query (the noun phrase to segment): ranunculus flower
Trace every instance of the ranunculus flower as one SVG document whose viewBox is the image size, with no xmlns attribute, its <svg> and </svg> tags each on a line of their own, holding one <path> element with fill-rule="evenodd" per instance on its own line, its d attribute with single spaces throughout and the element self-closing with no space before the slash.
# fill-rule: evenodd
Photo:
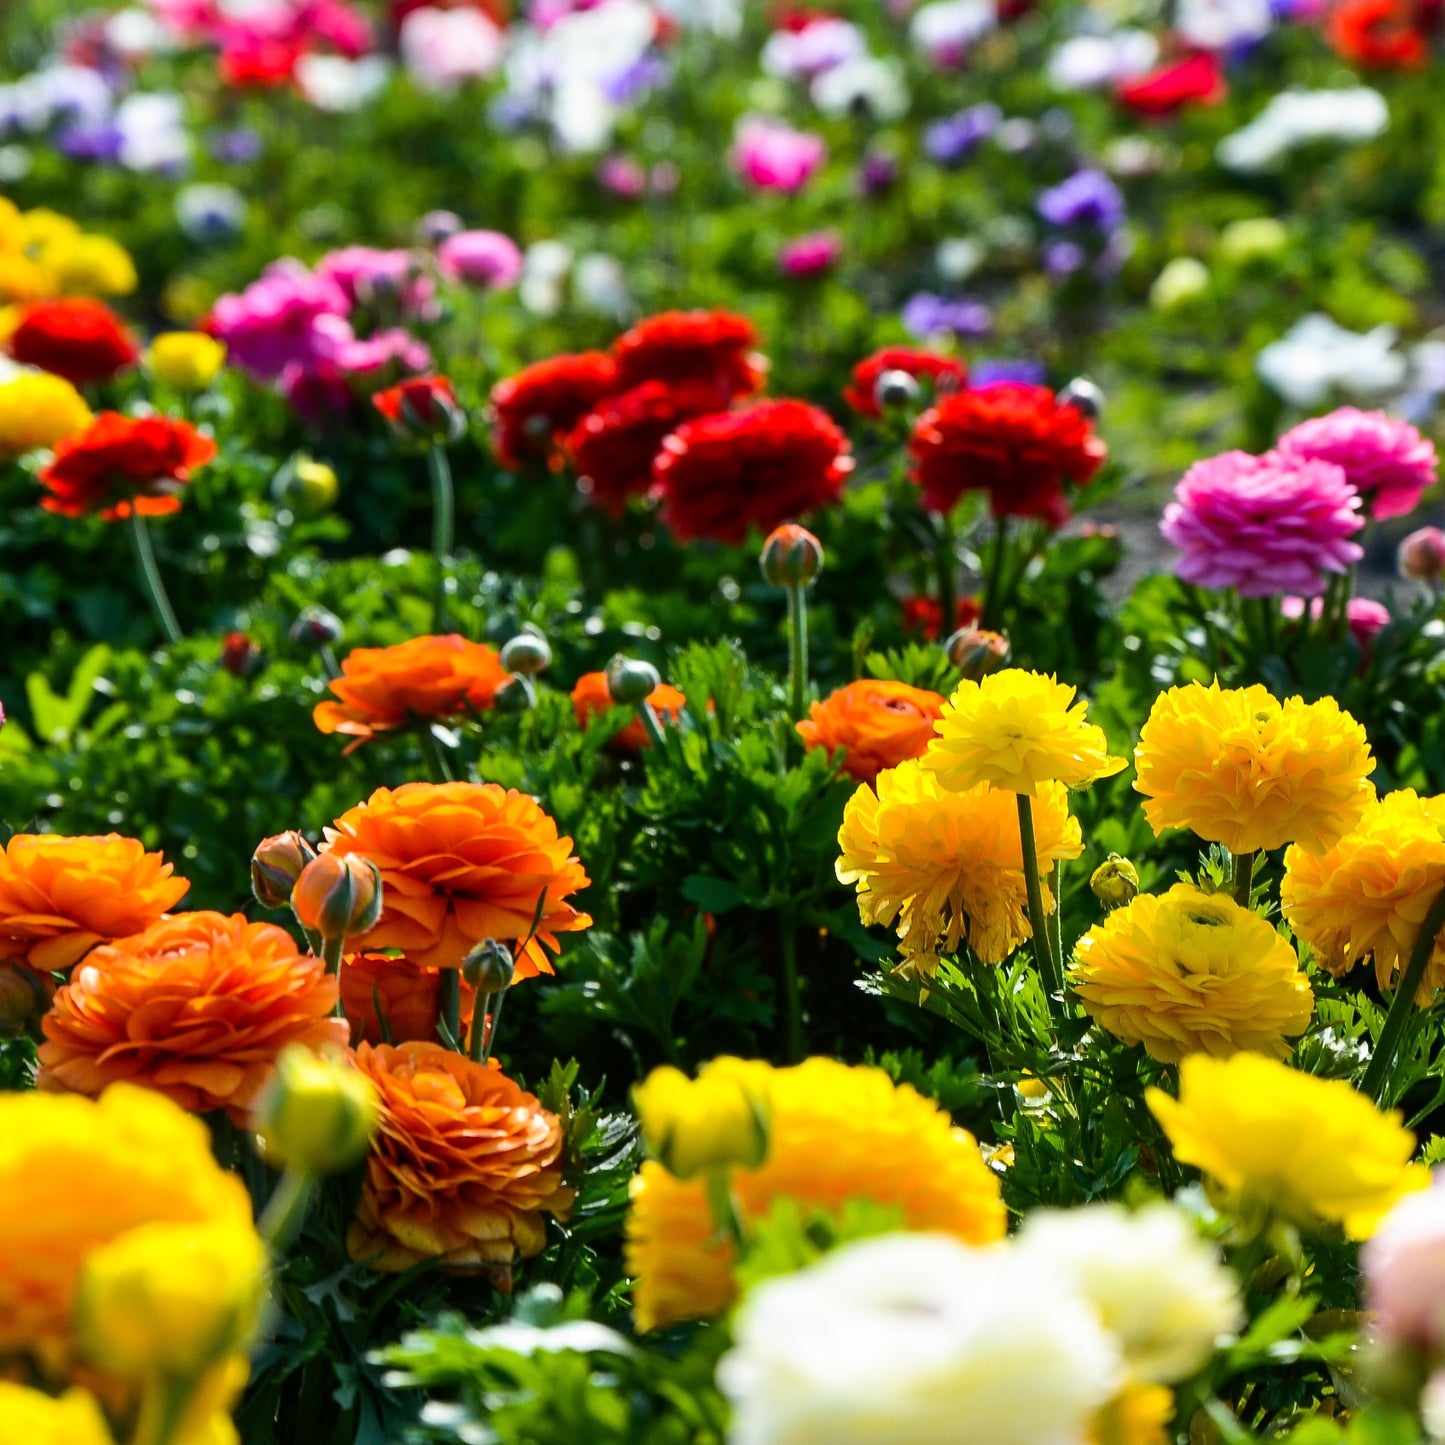
<svg viewBox="0 0 1445 1445">
<path fill-rule="evenodd" d="M 23 307 L 8 339 L 8 352 L 16 361 L 62 377 L 76 385 L 104 381 L 136 363 L 140 354 L 133 338 L 114 312 L 98 299 L 73 297 L 33 302 Z"/>
<path fill-rule="evenodd" d="M 824 275 L 831 271 L 843 254 L 844 246 L 842 238 L 836 231 L 825 230 L 798 237 L 784 244 L 779 250 L 778 265 L 783 274 L 794 279 L 806 279 Z"/>
<path fill-rule="evenodd" d="M 570 695 L 578 727 L 587 727 L 593 718 L 619 705 L 612 698 L 605 672 L 593 672 L 580 676 Z M 666 683 L 659 683 L 647 697 L 647 704 L 661 720 L 677 719 L 686 704 L 686 697 L 682 692 Z M 609 745 L 621 753 L 637 753 L 651 745 L 641 718 L 634 717 L 611 738 Z"/>
<path fill-rule="evenodd" d="M 457 440 L 465 430 L 466 419 L 449 378 L 441 375 L 413 376 L 394 386 L 372 394 L 372 404 L 403 440 L 426 442 Z"/>
<path fill-rule="evenodd" d="M 827 160 L 827 146 L 821 136 L 796 130 L 774 117 L 744 116 L 738 123 L 731 155 L 732 164 L 741 176 L 758 189 L 790 192 L 799 191 Z"/>
<path fill-rule="evenodd" d="M 233 363 L 261 381 L 277 378 L 289 364 L 315 362 L 321 355 L 321 337 L 316 324 L 324 316 L 346 317 L 353 303 L 339 281 L 312 272 L 295 260 L 284 259 L 271 264 L 258 279 L 240 293 L 223 295 L 213 306 L 208 330 L 225 344 Z"/>
<path fill-rule="evenodd" d="M 340 1001 L 357 1042 L 385 1043 L 430 1042 L 438 1038 L 442 969 L 418 966 L 406 958 L 379 953 L 360 953 L 345 956 L 339 973 Z M 475 990 L 464 979 L 460 979 L 460 1004 L 459 1021 L 464 1033 L 470 1027 L 476 998 Z"/>
<path fill-rule="evenodd" d="M 1417 504 L 1423 491 L 1437 480 L 1438 461 L 1434 444 L 1405 420 L 1343 406 L 1333 412 L 1298 424 L 1280 438 L 1276 449 L 1285 456 L 1335 463 L 1344 470 L 1347 480 L 1364 499 L 1373 518 L 1384 519 L 1408 514 Z"/>
<path fill-rule="evenodd" d="M 1425 7 L 1410 0 L 1337 0 L 1330 9 L 1327 27 L 1328 38 L 1338 53 L 1352 64 L 1368 69 L 1385 70 L 1415 70 L 1424 67 L 1430 59 L 1429 38 L 1421 15 Z"/>
<path fill-rule="evenodd" d="M 876 394 L 877 383 L 884 372 L 897 371 L 931 384 L 937 394 L 963 389 L 967 382 L 968 370 L 964 361 L 915 347 L 895 346 L 877 350 L 854 366 L 850 385 L 842 393 L 844 401 L 858 414 L 875 419 L 882 415 Z"/>
<path fill-rule="evenodd" d="M 503 290 L 512 287 L 520 280 L 523 270 L 523 256 L 516 244 L 503 233 L 485 230 L 460 231 L 443 240 L 437 249 L 437 260 L 443 272 L 450 279 L 487 290 Z"/>
<path fill-rule="evenodd" d="M 620 384 L 629 387 L 656 380 L 673 386 L 692 381 L 714 384 L 731 397 L 749 395 L 761 387 L 767 365 L 756 352 L 760 339 L 751 321 L 736 313 L 720 309 L 661 312 L 638 322 L 612 344 Z"/>
<path fill-rule="evenodd" d="M 494 429 L 493 444 L 499 460 L 510 469 L 521 469 L 530 461 L 549 461 L 555 457 L 557 443 L 602 399 L 619 389 L 618 369 L 612 358 L 601 351 L 559 355 L 534 364 L 495 385 L 490 396 Z"/>
<path fill-rule="evenodd" d="M 905 760 L 921 757 L 934 737 L 934 723 L 941 714 L 945 698 L 936 693 L 891 680 L 861 679 L 832 692 L 826 699 L 812 704 L 809 717 L 795 724 L 806 749 L 822 748 L 831 753 L 844 750 L 843 770 L 857 781 L 873 783 L 882 769 L 895 767 Z"/>
<path fill-rule="evenodd" d="M 1434 1356 L 1445 1338 L 1445 1175 L 1434 1173 L 1431 1188 L 1406 1196 L 1389 1211 L 1363 1249 L 1361 1259 L 1366 1285 L 1366 1306 L 1374 1317 L 1376 1333 L 1388 1342 L 1414 1345 Z"/>
<path fill-rule="evenodd" d="M 1190 104 L 1215 105 L 1227 98 L 1228 90 L 1220 60 L 1214 52 L 1202 52 L 1147 73 L 1122 80 L 1116 85 L 1115 95 L 1120 103 L 1137 114 L 1152 117 L 1171 116 Z"/>
<path fill-rule="evenodd" d="M 41 372 L 19 372 L 0 382 L 0 460 L 9 460 L 36 449 L 52 447 L 63 438 L 83 429 L 92 420 L 92 413 L 72 383 L 57 375 Z"/>
</svg>

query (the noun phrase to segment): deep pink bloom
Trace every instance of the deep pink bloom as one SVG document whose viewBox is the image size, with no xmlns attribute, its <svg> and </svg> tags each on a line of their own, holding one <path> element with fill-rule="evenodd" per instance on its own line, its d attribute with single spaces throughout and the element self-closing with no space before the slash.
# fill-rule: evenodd
<svg viewBox="0 0 1445 1445">
<path fill-rule="evenodd" d="M 1387 1214 L 1373 1237 L 1365 1244 L 1361 1259 L 1366 1281 L 1366 1306 L 1375 1317 L 1375 1330 L 1386 1342 L 1413 1344 L 1432 1354 L 1445 1339 L 1445 1187 L 1438 1172 L 1431 1188 L 1407 1195 Z"/>
<path fill-rule="evenodd" d="M 1302 422 L 1279 439 L 1278 450 L 1287 456 L 1325 460 L 1343 468 L 1349 481 L 1365 499 L 1371 515 L 1381 520 L 1406 514 L 1416 506 L 1423 490 L 1436 481 L 1438 461 L 1434 445 L 1409 423 L 1378 411 L 1368 412 L 1344 406 L 1327 415 Z"/>
<path fill-rule="evenodd" d="M 322 317 L 345 318 L 352 306 L 344 289 L 332 279 L 313 273 L 297 261 L 288 259 L 275 262 L 259 278 L 239 294 L 224 295 L 215 302 L 209 328 L 226 345 L 230 362 L 260 379 L 275 379 L 289 364 L 306 364 L 321 357 L 324 342 L 316 324 Z"/>
<path fill-rule="evenodd" d="M 742 177 L 758 188 L 791 192 L 799 190 L 827 160 L 827 148 L 823 139 L 816 134 L 794 130 L 784 122 L 764 116 L 748 116 L 739 121 L 731 154 L 732 164 Z"/>
<path fill-rule="evenodd" d="M 341 318 L 323 318 L 317 324 L 324 337 L 320 350 L 321 361 L 335 366 L 340 372 L 364 382 L 367 392 L 389 384 L 399 375 L 427 370 L 431 365 L 431 356 L 427 347 L 409 332 L 399 327 L 378 331 L 363 339 L 356 338 L 347 322 Z"/>
<path fill-rule="evenodd" d="M 779 268 L 784 275 L 796 279 L 812 278 L 828 273 L 843 254 L 843 241 L 836 231 L 827 230 L 807 234 L 785 243 L 780 249 L 778 259 Z"/>
<path fill-rule="evenodd" d="M 417 256 L 404 248 L 386 250 L 357 245 L 336 250 L 323 257 L 314 270 L 317 276 L 337 283 L 352 304 L 373 305 L 405 315 L 433 319 L 438 313 L 433 278 L 422 274 Z"/>
<path fill-rule="evenodd" d="M 1352 597 L 1347 604 L 1347 622 L 1352 634 L 1362 650 L 1367 652 L 1372 638 L 1392 619 L 1388 610 L 1382 603 L 1369 598 Z M 1280 613 L 1286 620 L 1297 621 L 1305 615 L 1305 599 L 1295 596 L 1281 598 Z M 1309 614 L 1312 621 L 1319 621 L 1323 612 L 1323 598 L 1317 596 L 1310 601 Z"/>
<path fill-rule="evenodd" d="M 489 290 L 507 289 L 517 283 L 523 271 L 523 256 L 516 244 L 503 233 L 486 230 L 466 230 L 449 237 L 440 243 L 437 254 L 442 271 L 452 280 Z"/>
<path fill-rule="evenodd" d="M 1339 465 L 1272 454 L 1259 457 L 1235 450 L 1195 464 L 1182 478 L 1161 522 L 1161 534 L 1181 552 L 1175 568 L 1182 579 L 1209 589 L 1235 589 L 1243 598 L 1293 594 L 1311 598 L 1323 592 L 1327 573 L 1343 573 L 1363 556 L 1362 547 L 1349 539 L 1364 526 L 1360 498 Z"/>
<path fill-rule="evenodd" d="M 292 363 L 284 369 L 279 379 L 280 390 L 293 410 L 304 420 L 321 427 L 334 426 L 354 415 L 359 409 L 359 401 L 346 376 L 334 363 L 322 362 L 307 365 Z"/>
</svg>

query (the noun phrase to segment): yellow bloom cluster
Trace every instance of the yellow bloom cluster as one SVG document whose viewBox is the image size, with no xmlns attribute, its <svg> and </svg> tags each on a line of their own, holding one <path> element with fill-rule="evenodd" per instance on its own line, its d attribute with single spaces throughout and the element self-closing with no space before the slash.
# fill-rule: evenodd
<svg viewBox="0 0 1445 1445">
<path fill-rule="evenodd" d="M 1141 1382 L 1131 1382 L 1101 1411 L 1093 1422 L 1087 1445 L 1168 1445 L 1170 1424 L 1174 1411 L 1173 1393 L 1163 1386 Z"/>
<path fill-rule="evenodd" d="M 1374 763 L 1363 727 L 1329 697 L 1308 704 L 1296 696 L 1281 703 L 1262 686 L 1222 690 L 1216 682 L 1209 687 L 1196 683 L 1168 690 L 1156 699 L 1136 748 L 1137 790 L 1145 796 L 1144 813 L 1157 834 L 1168 828 L 1186 828 L 1239 854 L 1276 849 L 1290 842 L 1315 851 L 1327 849 L 1353 826 L 1375 794 L 1369 779 Z"/>
<path fill-rule="evenodd" d="M 1411 954 L 1431 906 L 1445 886 L 1445 796 L 1421 797 L 1412 790 L 1402 790 L 1370 803 L 1355 826 L 1322 855 L 1293 846 L 1286 853 L 1281 896 L 1283 912 L 1298 936 L 1311 944 L 1321 965 L 1336 977 L 1346 973 L 1363 960 L 1372 958 L 1380 988 L 1390 988 Z M 1445 983 L 1445 935 L 1438 935 L 1416 995 L 1422 1008 Z"/>
<path fill-rule="evenodd" d="M 1019 669 L 1006 669 L 977 681 L 965 679 L 954 692 L 934 727 L 938 735 L 924 756 L 923 767 L 937 775 L 942 788 L 964 792 L 983 783 L 1032 798 L 1050 781 L 1075 789 L 1123 770 L 1126 760 L 1109 756 L 1104 730 L 1086 721 L 1087 703 L 1076 700 L 1076 689 L 1053 678 Z"/>
<path fill-rule="evenodd" d="M 128 252 L 111 238 L 84 232 L 72 219 L 42 208 L 23 213 L 8 200 L 0 196 L 0 305 L 22 303 L 58 296 L 110 297 L 131 294 L 139 283 L 136 269 Z"/>
<path fill-rule="evenodd" d="M 1368 1238 L 1391 1205 L 1406 1194 L 1429 1186 L 1429 1169 L 1409 1164 L 1416 1143 L 1398 1111 L 1384 1113 L 1346 1082 L 1316 1078 L 1255 1054 L 1240 1053 L 1224 1061 L 1198 1053 L 1180 1063 L 1178 1100 L 1154 1087 L 1145 1096 L 1181 1163 L 1196 1166 L 1243 1209 L 1266 1208 L 1303 1225 L 1340 1224 L 1351 1238 Z"/>
<path fill-rule="evenodd" d="M 1267 921 L 1223 894 L 1206 894 L 1191 884 L 1179 883 L 1161 896 L 1139 896 L 1087 932 L 1077 943 L 1070 980 L 1090 1016 L 1127 1043 L 1142 1043 L 1152 1058 L 1174 1063 L 1194 1052 L 1225 1056 L 1247 1048 L 1282 1059 L 1289 1051 L 1288 1037 L 1304 1032 L 1313 1011 L 1313 993 L 1292 949 Z"/>
<path fill-rule="evenodd" d="M 226 354 L 225 345 L 202 332 L 176 331 L 155 335 L 147 354 L 147 362 L 153 374 L 163 381 L 184 391 L 197 391 L 209 386 L 224 365 Z"/>
<path fill-rule="evenodd" d="M 18 371 L 0 382 L 0 461 L 12 459 L 32 450 L 53 447 L 60 439 L 83 429 L 91 421 L 92 413 L 78 391 L 69 381 L 50 373 L 30 371 Z"/>
<path fill-rule="evenodd" d="M 895 1085 L 883 1071 L 815 1056 L 796 1066 L 778 1069 L 761 1062 L 726 1061 L 731 1077 L 752 1077 L 751 1093 L 769 1100 L 770 1126 L 766 1155 L 755 1168 L 736 1169 L 730 1177 L 742 1217 L 762 1217 L 776 1199 L 793 1199 L 803 1207 L 835 1213 L 851 1199 L 865 1199 L 899 1208 L 904 1228 L 949 1233 L 971 1243 L 988 1243 L 1003 1237 L 1006 1219 L 997 1179 L 983 1161 L 976 1141 L 933 1102 L 906 1085 Z M 734 1297 L 732 1243 L 718 1234 L 703 1178 L 681 1180 L 656 1161 L 648 1161 L 635 1179 L 626 1227 L 626 1264 L 634 1280 L 634 1310 L 639 1328 L 649 1330 L 684 1320 L 711 1318 L 723 1312 Z"/>
<path fill-rule="evenodd" d="M 73 1389 L 58 1398 L 0 1379 L 0 1440 L 27 1445 L 112 1445 L 112 1438 L 104 1417 L 94 1398 L 83 1390 Z"/>
<path fill-rule="evenodd" d="M 964 940 L 982 962 L 999 963 L 1032 935 L 1025 913 L 1026 889 L 1016 795 L 986 782 L 955 792 L 923 761 L 912 760 L 880 774 L 875 789 L 863 784 L 848 802 L 838 837 L 841 854 L 836 867 L 839 880 L 856 886 L 862 922 L 890 925 L 897 919 L 901 950 L 910 958 L 956 951 Z M 1046 873 L 1055 861 L 1076 859 L 1084 848 L 1079 823 L 1069 815 L 1064 784 L 1045 781 L 1038 786 L 1033 810 L 1039 870 Z M 1044 905 L 1051 912 L 1054 902 L 1045 885 Z"/>
</svg>

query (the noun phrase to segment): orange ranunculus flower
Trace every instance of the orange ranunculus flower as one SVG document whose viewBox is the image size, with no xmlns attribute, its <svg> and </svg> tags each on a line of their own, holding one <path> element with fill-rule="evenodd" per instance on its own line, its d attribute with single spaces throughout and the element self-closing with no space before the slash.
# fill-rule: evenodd
<svg viewBox="0 0 1445 1445">
<path fill-rule="evenodd" d="M 570 695 L 577 724 L 584 729 L 592 718 L 618 706 L 613 700 L 607 685 L 605 671 L 586 673 L 579 678 Z M 648 696 L 647 704 L 662 721 L 675 720 L 686 705 L 685 694 L 666 683 L 660 683 Z M 651 745 L 641 719 L 634 717 L 611 738 L 609 745 L 620 752 L 635 753 Z"/>
<path fill-rule="evenodd" d="M 563 1184 L 563 1134 L 559 1120 L 493 1065 L 482 1065 L 433 1043 L 413 1042 L 396 1047 L 360 1045 L 355 1064 L 376 1088 L 380 1101 L 380 1120 L 367 1160 L 361 1196 L 346 1241 L 351 1256 L 382 1272 L 400 1272 L 426 1260 L 442 1258 L 448 1271 L 507 1270 L 515 1259 L 536 1256 L 545 1245 L 544 1212 L 566 1219 L 575 1193 Z"/>
<path fill-rule="evenodd" d="M 518 980 L 553 971 L 546 950 L 558 951 L 557 933 L 585 929 L 593 921 L 566 900 L 590 884 L 570 838 L 559 836 L 555 821 L 529 796 L 498 784 L 448 783 L 407 783 L 395 789 L 381 788 L 326 829 L 326 848 L 339 853 L 361 853 L 379 867 L 383 882 L 383 909 L 376 925 L 349 942 L 357 952 L 397 948 L 419 967 L 459 967 L 472 946 L 489 937 L 513 946 Z"/>
<path fill-rule="evenodd" d="M 795 725 L 807 748 L 846 749 L 843 768 L 854 779 L 872 784 L 880 771 L 921 756 L 935 736 L 934 725 L 946 700 L 938 694 L 894 681 L 865 679 L 850 683 L 811 707 L 810 716 Z"/>
<path fill-rule="evenodd" d="M 173 868 L 160 853 L 147 853 L 140 841 L 113 834 L 102 837 L 16 834 L 0 853 L 0 958 L 46 972 L 70 968 L 98 943 L 138 933 L 160 919 L 189 890 L 189 881 L 173 876 Z"/>
<path fill-rule="evenodd" d="M 339 974 L 341 1004 L 356 1041 L 377 1045 L 386 1041 L 378 1011 L 378 1001 L 394 1044 L 436 1041 L 440 1010 L 441 969 L 418 966 L 406 958 L 379 953 L 360 953 L 346 956 Z M 460 1019 L 464 1034 L 470 1027 L 476 997 L 475 990 L 462 979 Z"/>
<path fill-rule="evenodd" d="M 342 752 L 348 754 L 383 732 L 404 728 L 414 719 L 435 720 L 490 708 L 498 689 L 509 678 L 496 651 L 455 634 L 419 637 L 390 647 L 355 649 L 342 662 L 342 675 L 328 684 L 339 701 L 325 700 L 314 707 L 313 718 L 320 732 L 349 734 L 353 739 Z"/>
<path fill-rule="evenodd" d="M 247 922 L 244 916 L 197 911 L 165 919 L 136 936 L 97 948 L 60 991 L 42 1022 L 47 1041 L 40 1048 L 40 1088 L 92 1095 L 121 1080 L 154 1089 L 196 1114 L 223 1108 L 234 1122 L 243 1126 L 280 1050 L 288 1044 L 345 1047 L 349 1030 L 344 1020 L 331 1017 L 338 995 L 336 979 L 327 976 L 321 958 L 299 954 L 290 935 L 273 924 Z"/>
</svg>

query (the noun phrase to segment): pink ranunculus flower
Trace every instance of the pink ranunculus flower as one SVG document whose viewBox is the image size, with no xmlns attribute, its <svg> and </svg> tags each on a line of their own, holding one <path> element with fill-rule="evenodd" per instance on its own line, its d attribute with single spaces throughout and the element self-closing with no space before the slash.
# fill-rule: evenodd
<svg viewBox="0 0 1445 1445">
<path fill-rule="evenodd" d="M 387 384 L 399 374 L 424 371 L 430 368 L 431 358 L 428 347 L 402 327 L 380 330 L 365 338 L 357 338 L 344 318 L 323 318 L 317 323 L 322 339 L 319 346 L 319 358 L 349 377 L 362 378 L 369 390 Z"/>
<path fill-rule="evenodd" d="M 1436 527 L 1428 526 L 1410 533 L 1401 543 L 1398 554 L 1398 570 L 1403 577 L 1437 588 L 1445 577 L 1445 533 Z"/>
<path fill-rule="evenodd" d="M 434 280 L 422 272 L 418 258 L 413 252 L 402 249 L 380 249 L 357 245 L 334 250 L 319 261 L 315 269 L 317 275 L 333 281 L 344 291 L 352 304 L 387 304 L 404 316 L 434 319 L 438 313 Z"/>
<path fill-rule="evenodd" d="M 795 130 L 783 122 L 774 118 L 753 115 L 744 117 L 738 123 L 731 155 L 732 164 L 742 177 L 757 188 L 791 192 L 801 189 L 827 159 L 826 142 L 816 134 Z"/>
<path fill-rule="evenodd" d="M 503 33 L 482 10 L 469 6 L 451 10 L 426 7 L 412 11 L 402 23 L 398 38 L 402 62 L 419 88 L 442 95 L 456 90 L 464 83 L 491 75 L 501 63 L 504 47 Z"/>
<path fill-rule="evenodd" d="M 500 290 L 512 287 L 520 280 L 524 266 L 523 255 L 517 245 L 503 233 L 487 230 L 464 230 L 443 240 L 438 247 L 437 256 L 442 272 L 452 280 L 487 290 Z"/>
<path fill-rule="evenodd" d="M 368 20 L 341 0 L 303 0 L 298 9 L 297 22 L 302 38 L 319 43 L 353 60 L 369 53 L 374 47 L 374 36 Z"/>
<path fill-rule="evenodd" d="M 843 253 L 843 240 L 836 231 L 826 230 L 803 235 L 786 243 L 780 248 L 778 258 L 779 268 L 784 275 L 796 279 L 807 279 L 819 276 L 831 271 Z"/>
<path fill-rule="evenodd" d="M 278 377 L 289 364 L 304 365 L 320 356 L 324 341 L 316 326 L 321 318 L 345 318 L 353 306 L 344 289 L 333 280 L 310 271 L 297 260 L 284 259 L 271 264 L 256 281 L 239 293 L 220 296 L 211 312 L 211 330 L 226 346 L 230 362 L 263 381 Z"/>
<path fill-rule="evenodd" d="M 1375 635 L 1391 621 L 1391 615 L 1383 604 L 1373 599 L 1353 596 L 1347 604 L 1346 619 L 1351 633 L 1362 650 L 1368 654 L 1370 644 Z M 1280 613 L 1286 620 L 1297 621 L 1305 615 L 1305 599 L 1295 596 L 1281 598 Z M 1318 621 L 1323 613 L 1323 598 L 1318 596 L 1310 600 L 1309 615 L 1312 621 Z"/>
<path fill-rule="evenodd" d="M 1161 534 L 1180 552 L 1175 571 L 1186 581 L 1214 590 L 1235 589 L 1243 598 L 1295 594 L 1310 598 L 1323 592 L 1327 573 L 1343 573 L 1363 556 L 1362 548 L 1350 538 L 1364 526 L 1361 500 L 1340 466 L 1328 462 L 1287 457 L 1276 452 L 1257 457 L 1237 450 L 1194 464 L 1181 480 L 1161 522 Z"/>
<path fill-rule="evenodd" d="M 1432 1352 L 1445 1343 L 1445 1181 L 1437 1171 L 1429 1189 L 1411 1193 L 1394 1206 L 1364 1246 L 1361 1259 L 1366 1284 L 1365 1305 L 1376 1317 L 1375 1332 L 1390 1343 L 1410 1343 Z"/>
<path fill-rule="evenodd" d="M 1407 421 L 1347 406 L 1301 423 L 1280 438 L 1277 449 L 1285 455 L 1329 461 L 1343 468 L 1351 485 L 1362 495 L 1371 514 L 1379 520 L 1403 515 L 1415 508 L 1424 489 L 1436 482 L 1438 462 L 1435 446 Z"/>
<path fill-rule="evenodd" d="M 283 370 L 278 381 L 279 389 L 292 409 L 305 421 L 322 428 L 334 427 L 358 413 L 360 402 L 346 375 L 333 362 L 316 362 L 309 364 L 293 362 Z"/>
</svg>

